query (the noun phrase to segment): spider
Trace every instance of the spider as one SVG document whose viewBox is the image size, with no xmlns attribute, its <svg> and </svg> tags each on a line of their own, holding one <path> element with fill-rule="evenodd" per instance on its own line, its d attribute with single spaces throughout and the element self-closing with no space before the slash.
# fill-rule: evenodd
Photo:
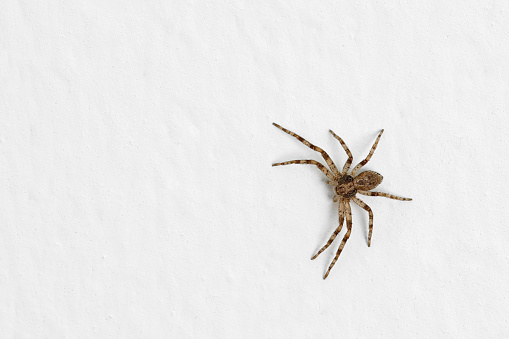
<svg viewBox="0 0 509 339">
<path fill-rule="evenodd" d="M 369 224 L 368 247 L 371 245 L 371 241 L 373 226 L 373 214 L 371 208 L 356 196 L 357 193 L 368 196 L 380 196 L 402 201 L 411 201 L 411 198 L 405 198 L 381 192 L 370 192 L 382 182 L 383 177 L 379 173 L 372 171 L 364 171 L 357 175 L 357 173 L 362 167 L 368 163 L 376 148 L 384 130 L 381 130 L 367 157 L 354 167 L 350 174 L 348 173 L 353 160 L 353 157 L 349 149 L 343 140 L 330 129 L 330 132 L 339 142 L 347 154 L 348 159 L 340 172 L 329 155 L 321 148 L 312 144 L 300 136 L 291 131 L 286 129 L 274 122 L 273 125 L 290 135 L 296 138 L 306 146 L 320 153 L 331 170 L 319 162 L 314 160 L 295 160 L 272 164 L 272 166 L 277 166 L 293 164 L 309 164 L 317 166 L 330 180 L 326 183 L 334 187 L 334 202 L 339 202 L 339 225 L 331 236 L 327 243 L 310 259 L 313 260 L 319 256 L 323 251 L 329 247 L 341 230 L 346 218 L 347 231 L 332 262 L 331 263 L 323 279 L 327 278 L 331 270 L 335 264 L 351 234 L 352 220 L 350 201 L 352 201 L 369 213 Z"/>
</svg>

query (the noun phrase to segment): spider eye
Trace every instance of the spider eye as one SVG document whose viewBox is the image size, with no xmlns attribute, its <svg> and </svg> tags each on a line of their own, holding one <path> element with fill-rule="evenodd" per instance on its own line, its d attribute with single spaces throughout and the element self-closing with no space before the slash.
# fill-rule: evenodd
<svg viewBox="0 0 509 339">
<path fill-rule="evenodd" d="M 379 173 L 372 171 L 366 171 L 361 173 L 356 177 L 354 179 L 354 186 L 359 190 L 370 190 L 376 187 L 382 182 L 383 178 Z"/>
</svg>

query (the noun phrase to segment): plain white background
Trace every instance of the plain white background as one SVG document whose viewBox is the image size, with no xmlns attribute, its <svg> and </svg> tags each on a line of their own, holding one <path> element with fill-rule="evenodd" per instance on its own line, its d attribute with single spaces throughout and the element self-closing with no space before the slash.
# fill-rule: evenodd
<svg viewBox="0 0 509 339">
<path fill-rule="evenodd" d="M 505 1 L 402 1 L 365 3 L 353 1 L 96 1 L 3 1 L 0 7 L 0 323 L 1 338 L 504 338 L 509 336 L 509 234 L 508 221 L 509 3 Z M 374 156 L 365 168 L 379 172 L 385 177 L 378 190 L 414 198 L 410 203 L 375 197 L 363 197 L 375 212 L 372 248 L 366 247 L 368 213 L 353 205 L 353 233 L 327 281 L 322 279 L 341 238 L 315 261 L 309 260 L 337 227 L 337 206 L 321 172 L 311 166 L 270 167 L 273 162 L 297 159 L 321 159 L 319 155 L 271 125 L 275 121 L 327 150 L 341 167 L 347 156 L 328 131 L 330 127 L 348 143 L 357 163 L 366 156 L 380 129 L 386 129 Z"/>
</svg>

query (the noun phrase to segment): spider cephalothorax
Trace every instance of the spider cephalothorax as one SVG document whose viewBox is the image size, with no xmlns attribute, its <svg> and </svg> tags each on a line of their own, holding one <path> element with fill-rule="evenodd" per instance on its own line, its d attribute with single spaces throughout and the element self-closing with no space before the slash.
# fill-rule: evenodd
<svg viewBox="0 0 509 339">
<path fill-rule="evenodd" d="M 373 214 L 371 208 L 361 200 L 356 197 L 357 193 L 368 196 L 382 196 L 393 199 L 403 201 L 410 201 L 410 198 L 404 198 L 381 192 L 369 192 L 381 183 L 383 179 L 382 175 L 373 171 L 366 171 L 356 175 L 359 169 L 367 163 L 373 154 L 381 137 L 383 129 L 379 134 L 367 157 L 356 166 L 349 175 L 349 169 L 354 157 L 342 139 L 331 130 L 331 134 L 339 141 L 349 158 L 340 172 L 328 154 L 322 149 L 308 142 L 307 140 L 275 123 L 272 123 L 277 127 L 286 133 L 296 138 L 310 148 L 320 153 L 329 167 L 328 168 L 319 162 L 314 160 L 295 160 L 272 164 L 275 166 L 294 164 L 311 164 L 316 166 L 331 180 L 327 182 L 334 187 L 335 194 L 334 201 L 339 201 L 339 225 L 332 235 L 327 243 L 312 257 L 312 261 L 327 248 L 329 247 L 341 230 L 346 218 L 347 231 L 340 245 L 335 257 L 329 267 L 324 277 L 324 280 L 329 275 L 330 271 L 335 264 L 351 233 L 352 221 L 350 203 L 350 199 L 369 213 L 369 225 L 368 246 L 370 246 L 373 226 Z"/>
<path fill-rule="evenodd" d="M 341 197 L 348 198 L 354 197 L 357 192 L 357 189 L 355 188 L 354 179 L 352 176 L 348 175 L 343 175 L 338 181 L 337 183 L 333 182 L 331 182 L 335 187 L 336 194 Z"/>
</svg>

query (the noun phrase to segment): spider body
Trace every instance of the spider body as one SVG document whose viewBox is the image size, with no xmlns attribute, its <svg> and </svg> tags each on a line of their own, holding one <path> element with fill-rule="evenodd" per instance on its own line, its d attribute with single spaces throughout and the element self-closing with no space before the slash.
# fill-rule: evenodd
<svg viewBox="0 0 509 339">
<path fill-rule="evenodd" d="M 381 196 L 402 201 L 410 201 L 410 198 L 404 198 L 381 192 L 371 192 L 370 190 L 376 187 L 382 182 L 383 178 L 379 173 L 372 171 L 364 171 L 357 175 L 358 170 L 366 164 L 372 156 L 377 146 L 383 131 L 380 132 L 367 157 L 363 160 L 349 173 L 349 170 L 353 160 L 353 157 L 345 142 L 330 129 L 331 134 L 338 140 L 349 157 L 342 170 L 338 169 L 328 154 L 321 148 L 310 143 L 305 139 L 275 123 L 272 124 L 286 133 L 296 138 L 308 147 L 320 153 L 329 167 L 328 168 L 319 162 L 314 160 L 295 160 L 272 164 L 275 166 L 294 164 L 309 164 L 317 166 L 329 179 L 328 184 L 333 186 L 335 194 L 334 201 L 339 203 L 339 225 L 328 241 L 312 258 L 312 261 L 327 248 L 329 247 L 341 230 L 346 218 L 347 231 L 340 245 L 335 257 L 329 267 L 324 277 L 326 279 L 350 236 L 352 225 L 352 218 L 351 214 L 350 201 L 352 201 L 368 212 L 369 216 L 369 224 L 368 247 L 370 246 L 371 242 L 373 226 L 373 214 L 371 208 L 356 196 L 358 194 L 369 196 Z"/>
<path fill-rule="evenodd" d="M 357 192 L 357 190 L 355 186 L 354 179 L 352 176 L 348 175 L 343 175 L 343 176 L 339 178 L 337 184 L 332 183 L 335 185 L 335 190 L 337 195 L 344 198 L 350 198 L 354 196 Z"/>
<path fill-rule="evenodd" d="M 382 182 L 383 178 L 379 173 L 372 171 L 366 171 L 359 174 L 359 175 L 355 177 L 354 182 L 355 187 L 360 190 L 370 190 L 376 187 Z"/>
</svg>

